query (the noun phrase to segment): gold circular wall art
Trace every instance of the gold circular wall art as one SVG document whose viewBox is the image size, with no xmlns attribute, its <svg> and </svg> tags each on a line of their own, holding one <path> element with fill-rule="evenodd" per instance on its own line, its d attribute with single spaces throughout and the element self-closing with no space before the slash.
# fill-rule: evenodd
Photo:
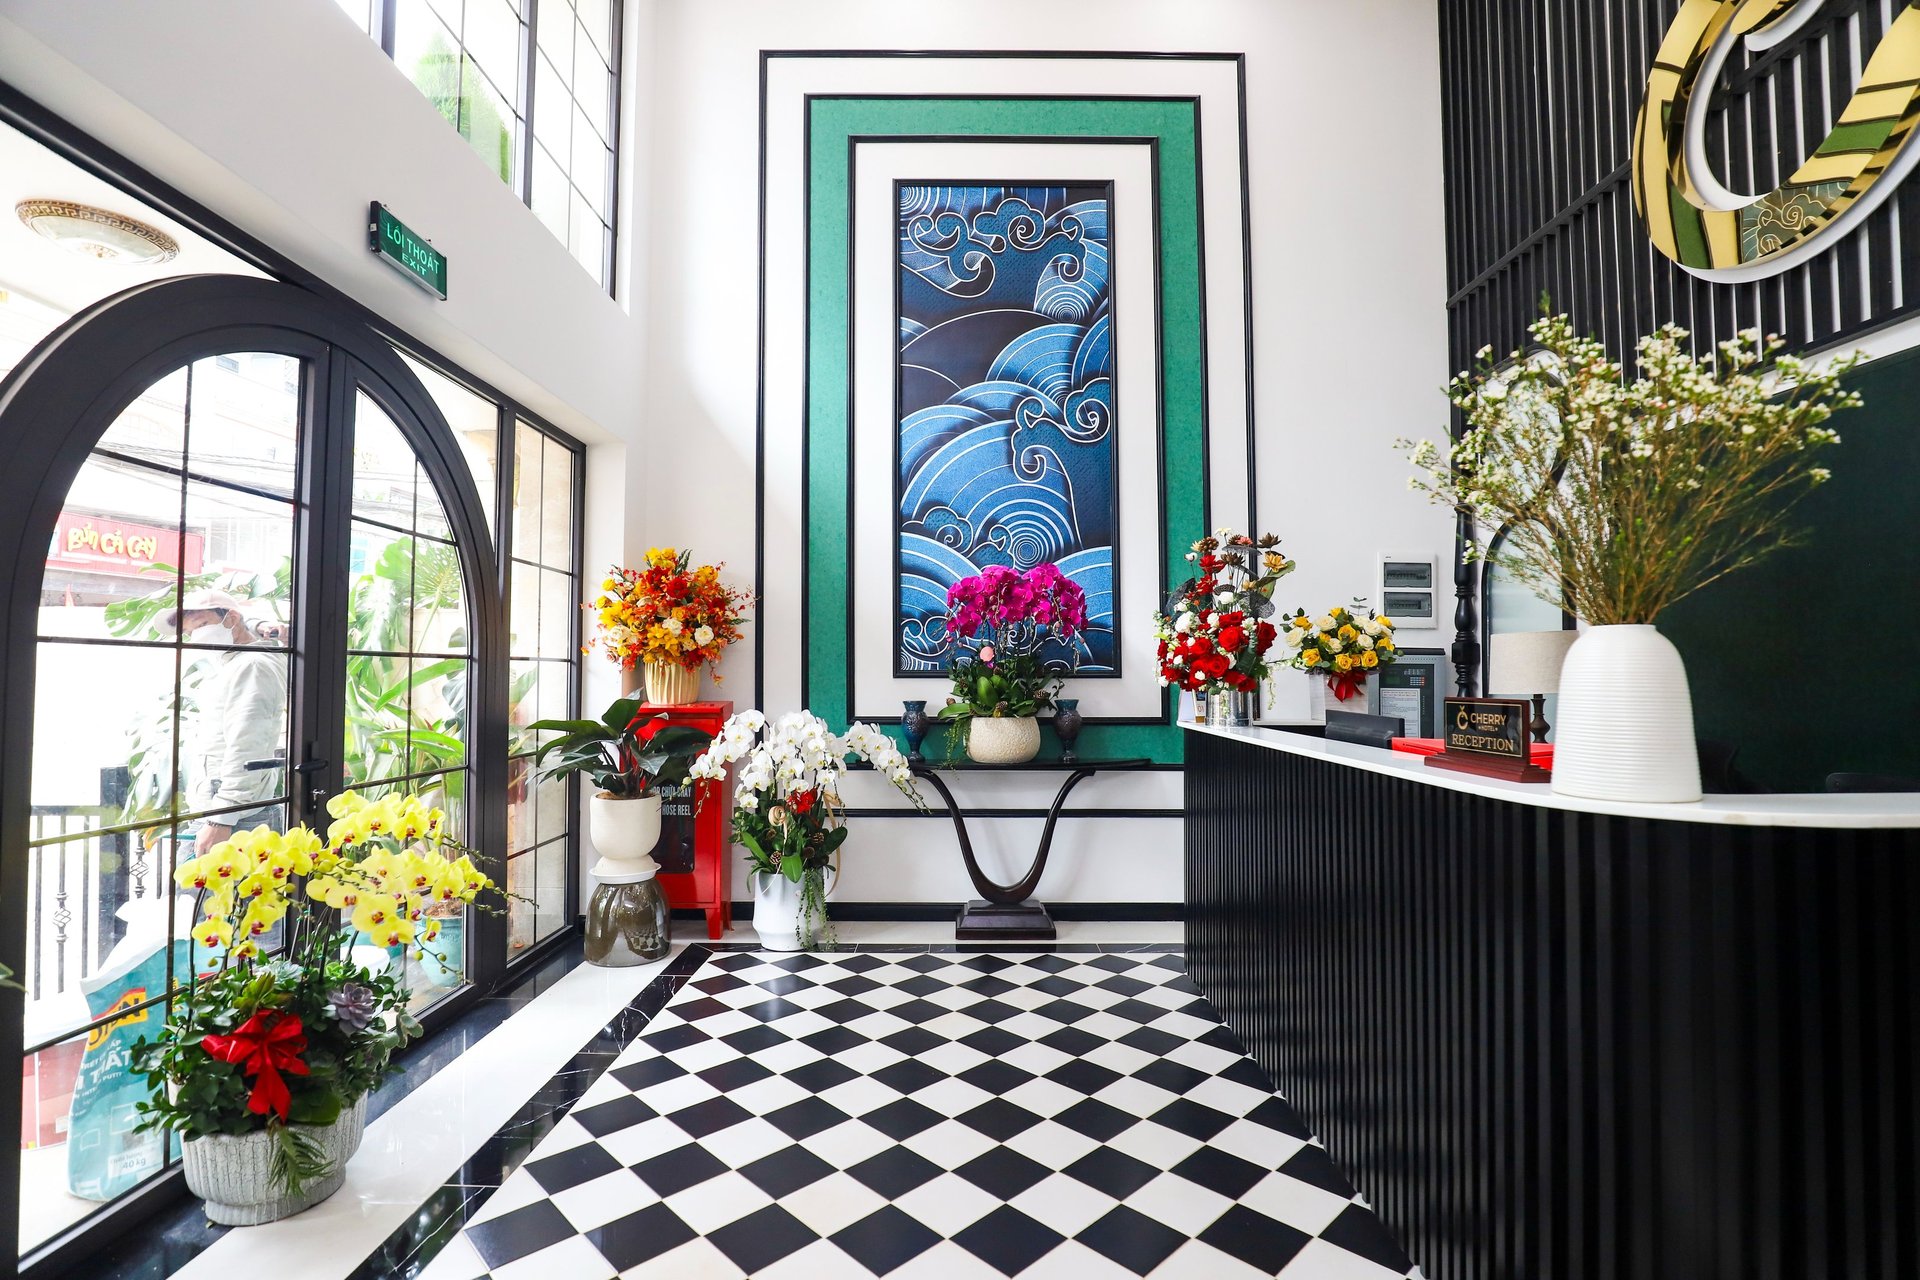
<svg viewBox="0 0 1920 1280">
<path fill-rule="evenodd" d="M 1920 119 L 1920 0 L 1902 4 L 1833 129 L 1799 168 L 1774 190 L 1756 196 L 1736 194 L 1723 186 L 1706 157 L 1705 131 L 1712 90 L 1728 57 L 1738 44 L 1755 53 L 1790 40 L 1819 11 L 1825 0 L 1684 0 L 1657 53 L 1633 136 L 1632 183 L 1636 204 L 1658 249 L 1690 273 L 1711 281 L 1736 282 L 1774 275 L 1829 247 L 1887 197 L 1920 157 L 1920 148 L 1907 146 Z"/>
</svg>

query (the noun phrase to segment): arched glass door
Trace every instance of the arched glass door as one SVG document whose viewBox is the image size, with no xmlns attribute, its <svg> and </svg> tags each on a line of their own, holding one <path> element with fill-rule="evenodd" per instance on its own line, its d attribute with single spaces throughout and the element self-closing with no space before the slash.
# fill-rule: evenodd
<svg viewBox="0 0 1920 1280">
<path fill-rule="evenodd" d="M 193 942 L 194 905 L 172 882 L 176 863 L 240 827 L 326 824 L 325 801 L 340 789 L 421 791 L 454 816 L 449 829 L 482 850 L 504 843 L 505 649 L 485 515 L 449 432 L 418 380 L 376 335 L 291 286 L 202 278 L 136 290 L 75 319 L 0 386 L 0 477 L 33 497 L 0 516 L 0 551 L 15 559 L 0 732 L 23 749 L 0 777 L 0 959 L 14 967 L 21 1062 L 18 1245 L 24 1257 L 121 1201 L 178 1164 L 177 1144 L 134 1128 L 145 1085 L 126 1071 L 132 1046 L 162 1025 L 172 1002 L 219 959 Z M 505 961 L 505 923 L 460 919 L 442 925 L 443 950 L 454 966 L 390 951 L 421 1013 Z M 225 313 L 238 320 L 156 340 L 155 323 Z"/>
</svg>

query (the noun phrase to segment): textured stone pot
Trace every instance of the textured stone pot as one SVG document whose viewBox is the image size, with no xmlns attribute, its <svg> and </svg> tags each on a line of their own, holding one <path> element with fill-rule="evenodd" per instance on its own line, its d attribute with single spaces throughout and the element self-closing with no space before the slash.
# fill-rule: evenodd
<svg viewBox="0 0 1920 1280">
<path fill-rule="evenodd" d="M 1041 743 L 1039 723 L 1036 717 L 1006 717 L 976 716 L 970 720 L 967 742 L 967 753 L 975 762 L 983 764 L 1016 764 L 1032 760 L 1038 754 Z"/>
<path fill-rule="evenodd" d="M 686 668 L 671 664 L 647 662 L 645 682 L 648 703 L 655 706 L 683 705 L 695 702 L 698 696 L 700 677 L 699 668 Z"/>
<path fill-rule="evenodd" d="M 187 1140 L 182 1147 L 183 1170 L 189 1190 L 203 1200 L 206 1216 L 211 1222 L 237 1226 L 255 1225 L 277 1220 L 302 1211 L 328 1198 L 343 1185 L 347 1162 L 359 1148 L 364 1132 L 366 1100 L 363 1094 L 330 1126 L 295 1126 L 319 1146 L 331 1170 L 295 1195 L 286 1194 L 271 1177 L 271 1160 L 277 1139 L 265 1129 L 240 1136 L 221 1135 Z"/>
</svg>

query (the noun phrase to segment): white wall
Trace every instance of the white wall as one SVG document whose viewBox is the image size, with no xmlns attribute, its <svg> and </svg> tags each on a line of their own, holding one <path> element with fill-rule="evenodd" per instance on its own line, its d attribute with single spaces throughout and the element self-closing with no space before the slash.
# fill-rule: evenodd
<svg viewBox="0 0 1920 1280">
<path fill-rule="evenodd" d="M 921 9 L 884 0 L 658 0 L 654 51 L 649 413 L 657 446 L 671 439 L 676 465 L 647 472 L 648 539 L 692 545 L 703 559 L 727 559 L 738 581 L 752 580 L 759 50 L 976 48 L 1245 51 L 1248 65 L 1261 520 L 1302 564 L 1283 598 L 1320 608 L 1371 592 L 1380 551 L 1450 553 L 1450 522 L 1406 490 L 1407 467 L 1390 442 L 1444 429 L 1446 364 L 1439 74 L 1435 6 L 1412 0 L 1059 0 L 974 0 L 965 25 L 929 26 Z M 1178 822 L 1111 820 L 1068 823 L 1040 897 L 1068 901 L 1178 901 L 1182 895 Z M 867 901 L 970 897 L 947 831 L 919 820 L 875 820 L 855 829 L 843 897 Z M 1177 781 L 1164 774 L 1143 789 L 1119 778 L 1086 784 L 1074 805 L 1178 806 Z M 1003 874 L 1031 848 L 1037 822 L 978 823 Z M 984 92 L 1040 93 L 1045 86 L 980 63 Z M 751 697 L 751 653 L 742 645 L 726 663 L 728 695 Z M 1007 796 L 994 780 L 972 780 L 971 803 L 1042 805 L 1042 795 Z M 1413 647 L 1442 644 L 1439 631 L 1402 636 Z M 797 582 L 768 582 L 768 593 L 797 593 Z"/>
</svg>

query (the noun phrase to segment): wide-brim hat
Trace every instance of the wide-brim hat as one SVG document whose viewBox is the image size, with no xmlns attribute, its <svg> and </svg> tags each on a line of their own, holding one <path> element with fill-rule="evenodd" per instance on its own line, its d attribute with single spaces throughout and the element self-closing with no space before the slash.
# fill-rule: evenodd
<svg viewBox="0 0 1920 1280">
<path fill-rule="evenodd" d="M 229 611 L 235 613 L 240 611 L 240 603 L 228 593 L 213 589 L 203 588 L 187 592 L 179 608 L 166 611 L 160 619 L 163 626 L 177 629 L 180 617 L 186 613 L 201 611 Z"/>
</svg>

